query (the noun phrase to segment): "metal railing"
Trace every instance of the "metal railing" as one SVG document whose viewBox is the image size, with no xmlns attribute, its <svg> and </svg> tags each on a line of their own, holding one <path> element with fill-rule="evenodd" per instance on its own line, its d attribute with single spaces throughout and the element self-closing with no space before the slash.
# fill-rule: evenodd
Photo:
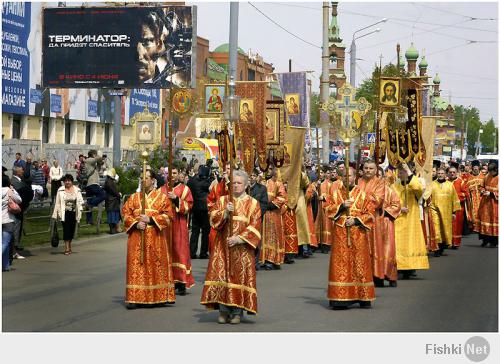
<svg viewBox="0 0 500 364">
<path fill-rule="evenodd" d="M 57 231 L 57 220 L 52 217 L 55 204 L 51 201 L 50 197 L 44 200 L 32 201 L 23 215 L 23 225 L 22 234 L 26 237 L 43 234 L 49 234 L 49 242 Z M 96 229 L 95 234 L 97 235 L 101 234 L 101 225 L 103 222 L 103 213 L 105 210 L 105 203 L 103 200 L 98 206 L 84 209 L 82 212 L 82 220 L 87 212 L 93 212 L 97 210 L 97 217 L 92 225 L 87 223 L 77 223 L 75 227 L 75 232 L 74 239 L 78 239 L 78 230 L 83 227 L 94 226 Z M 27 231 L 27 223 L 31 221 L 47 221 L 47 228 L 35 231 Z M 49 206 L 49 214 L 30 216 L 35 212 L 41 210 Z M 127 199 L 132 195 L 126 194 L 121 197 L 120 202 L 120 212 Z M 85 193 L 83 191 L 82 195 L 85 202 L 86 198 Z"/>
</svg>

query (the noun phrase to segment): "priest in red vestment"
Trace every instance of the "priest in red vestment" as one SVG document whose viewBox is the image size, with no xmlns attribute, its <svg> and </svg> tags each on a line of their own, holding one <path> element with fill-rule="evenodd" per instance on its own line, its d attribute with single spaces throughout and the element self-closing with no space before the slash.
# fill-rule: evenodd
<svg viewBox="0 0 500 364">
<path fill-rule="evenodd" d="M 390 249 L 385 248 L 388 242 L 383 234 L 384 229 L 383 216 L 383 206 L 385 194 L 385 182 L 377 176 L 377 166 L 374 160 L 368 159 L 363 162 L 363 172 L 362 176 L 358 181 L 358 188 L 365 193 L 365 195 L 373 201 L 375 208 L 374 216 L 375 220 L 371 229 L 368 234 L 370 243 L 373 266 L 372 266 L 374 277 L 375 286 L 383 286 L 385 275 L 384 264 L 385 260 L 384 253 Z"/>
<path fill-rule="evenodd" d="M 261 253 L 259 259 L 262 264 L 262 268 L 266 270 L 280 269 L 280 265 L 284 263 L 285 251 L 285 242 L 282 218 L 282 206 L 286 203 L 287 197 L 283 183 L 279 181 L 277 171 L 273 165 L 269 165 L 266 175 L 266 185 L 268 196 L 268 207 L 263 220 Z"/>
<path fill-rule="evenodd" d="M 193 198 L 190 189 L 184 184 L 185 176 L 185 172 L 179 172 L 177 168 L 172 168 L 172 179 L 174 187 L 172 192 L 165 183 L 161 188 L 161 191 L 168 196 L 174 206 L 174 212 L 173 227 L 172 231 L 166 230 L 164 234 L 172 234 L 172 265 L 175 287 L 181 296 L 186 295 L 186 288 L 191 288 L 195 282 L 192 273 L 189 242 L 188 219 L 189 213 L 193 205 Z"/>
<path fill-rule="evenodd" d="M 354 185 L 355 179 L 355 171 L 354 167 L 349 167 L 349 179 L 350 191 L 349 195 L 344 185 L 333 191 L 326 201 L 327 211 L 331 211 L 330 218 L 334 220 L 333 233 L 335 237 L 331 252 L 329 270 L 329 281 L 327 296 L 333 309 L 346 309 L 353 304 L 359 303 L 361 308 L 371 308 L 371 301 L 375 300 L 375 292 L 373 280 L 372 265 L 370 254 L 370 247 L 369 234 L 374 222 L 375 201 Z"/>
<path fill-rule="evenodd" d="M 489 244 L 490 247 L 496 247 L 498 244 L 498 160 L 490 160 L 488 167 L 488 173 L 483 181 L 483 185 L 481 189 L 481 200 L 478 212 L 477 230 L 480 238 L 484 242 L 480 245 L 484 247 Z"/>
<path fill-rule="evenodd" d="M 466 182 L 462 178 L 458 176 L 458 172 L 457 167 L 458 163 L 453 163 L 455 164 L 448 169 L 448 178 L 450 182 L 452 182 L 457 194 L 460 201 L 460 207 L 462 208 L 455 213 L 455 218 L 453 222 L 452 249 L 458 249 L 461 244 L 464 221 L 464 218 L 466 218 L 466 201 L 468 197 L 468 191 Z"/>
<path fill-rule="evenodd" d="M 208 310 L 219 309 L 218 323 L 223 323 L 239 324 L 244 310 L 253 314 L 257 313 L 257 295 L 256 284 L 255 255 L 254 251 L 260 241 L 261 213 L 259 203 L 244 192 L 248 184 L 248 176 L 245 171 L 238 170 L 233 172 L 233 203 L 228 196 L 222 196 L 215 204 L 210 214 L 210 223 L 218 231 L 214 243 L 213 252 L 210 256 L 201 299 L 201 304 L 206 306 Z M 229 223 L 231 213 L 232 215 L 233 227 Z"/>
<path fill-rule="evenodd" d="M 126 202 L 122 209 L 122 215 L 124 219 L 124 228 L 128 235 L 126 281 L 126 290 L 125 301 L 128 308 L 136 308 L 137 304 L 146 305 L 155 305 L 175 302 L 175 291 L 171 260 L 168 247 L 169 243 L 166 238 L 164 232 L 171 223 L 173 216 L 170 200 L 159 189 L 155 189 L 156 176 L 153 171 L 147 170 L 144 185 L 146 195 L 145 200 L 145 214 L 141 213 L 141 192 L 134 193 Z M 140 261 L 141 253 L 141 234 L 144 230 L 144 241 L 143 262 Z"/>
<path fill-rule="evenodd" d="M 211 209 L 215 204 L 217 200 L 221 197 L 229 194 L 229 186 L 230 164 L 226 163 L 224 171 L 221 179 L 215 179 L 210 186 L 208 195 L 207 200 L 208 213 L 210 214 Z M 213 244 L 217 231 L 212 227 L 210 231 L 209 238 L 209 254 L 213 248 Z"/>
</svg>

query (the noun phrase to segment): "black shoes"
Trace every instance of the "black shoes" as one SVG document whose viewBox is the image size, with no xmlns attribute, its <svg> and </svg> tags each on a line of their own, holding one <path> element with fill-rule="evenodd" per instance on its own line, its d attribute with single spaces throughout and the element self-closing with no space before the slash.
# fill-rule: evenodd
<svg viewBox="0 0 500 364">
<path fill-rule="evenodd" d="M 207 254 L 200 254 L 199 259 L 208 259 L 209 258 Z"/>
<path fill-rule="evenodd" d="M 372 308 L 371 302 L 369 301 L 360 301 L 359 304 L 360 304 L 360 308 L 368 309 Z"/>
<path fill-rule="evenodd" d="M 373 280 L 374 282 L 374 286 L 377 287 L 381 288 L 384 287 L 384 280 L 376 277 L 375 276 Z"/>
<path fill-rule="evenodd" d="M 392 287 L 397 287 L 397 281 L 389 281 L 389 286 Z"/>
</svg>

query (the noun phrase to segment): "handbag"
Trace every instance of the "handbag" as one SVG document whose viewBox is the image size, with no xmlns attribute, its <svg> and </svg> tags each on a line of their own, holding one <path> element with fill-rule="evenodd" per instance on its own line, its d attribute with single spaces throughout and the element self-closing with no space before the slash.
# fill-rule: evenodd
<svg viewBox="0 0 500 364">
<path fill-rule="evenodd" d="M 21 213 L 21 209 L 19 205 L 11 198 L 10 192 L 9 191 L 8 204 L 8 212 L 15 215 Z"/>
<path fill-rule="evenodd" d="M 58 247 L 59 243 L 59 237 L 57 227 L 57 225 L 55 225 L 54 228 L 52 235 L 51 242 L 51 246 L 55 248 Z M 57 224 L 57 222 L 54 223 Z"/>
</svg>

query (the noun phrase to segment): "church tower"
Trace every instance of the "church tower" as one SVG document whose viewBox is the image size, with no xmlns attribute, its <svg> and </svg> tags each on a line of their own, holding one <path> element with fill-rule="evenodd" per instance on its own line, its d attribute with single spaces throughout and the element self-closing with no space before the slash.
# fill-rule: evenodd
<svg viewBox="0 0 500 364">
<path fill-rule="evenodd" d="M 345 66 L 345 50 L 346 46 L 342 43 L 342 39 L 340 36 L 340 31 L 337 18 L 338 14 L 338 2 L 332 2 L 332 17 L 329 29 L 329 55 L 330 59 L 329 64 L 329 77 L 330 88 L 334 89 L 335 91 L 343 86 L 346 81 L 346 77 L 344 68 Z"/>
</svg>

